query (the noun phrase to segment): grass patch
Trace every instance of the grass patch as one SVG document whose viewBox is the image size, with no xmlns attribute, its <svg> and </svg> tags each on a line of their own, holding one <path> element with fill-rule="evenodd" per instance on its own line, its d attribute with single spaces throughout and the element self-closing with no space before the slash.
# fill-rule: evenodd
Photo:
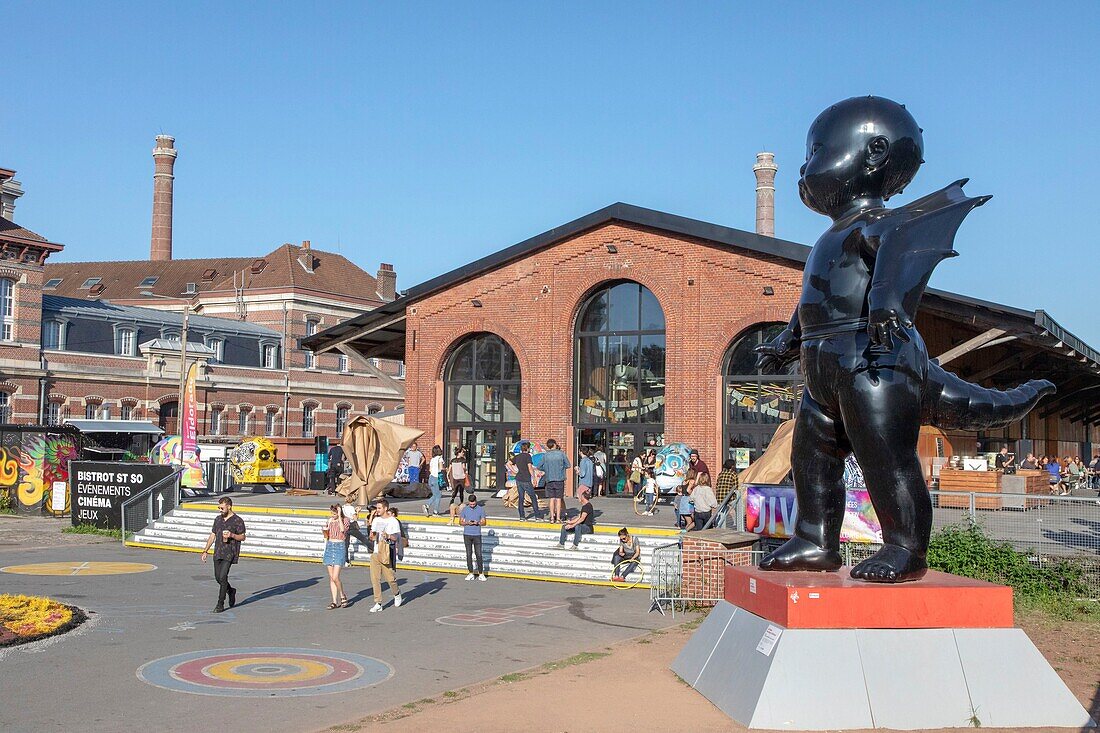
<svg viewBox="0 0 1100 733">
<path fill-rule="evenodd" d="M 521 672 L 511 673 L 503 675 L 499 678 L 501 682 L 508 683 L 513 683 L 521 681 L 527 678 L 528 674 Z"/>
<path fill-rule="evenodd" d="M 639 639 L 637 643 L 642 644 L 651 644 L 652 642 L 651 640 L 643 638 L 644 639 Z"/>
<path fill-rule="evenodd" d="M 963 576 L 1012 586 L 1017 609 L 1038 611 L 1062 620 L 1100 620 L 1100 603 L 1083 600 L 1089 593 L 1083 565 L 1070 559 L 1049 559 L 1042 566 L 1033 560 L 1037 553 L 1025 553 L 1015 550 L 1009 543 L 996 541 L 988 537 L 979 526 L 973 525 L 943 528 L 932 535 L 928 553 L 929 568 Z"/>
<path fill-rule="evenodd" d="M 547 663 L 543 665 L 540 669 L 544 671 L 549 672 L 569 667 L 587 663 L 604 657 L 609 656 L 610 652 L 583 652 L 565 659 Z"/>
<path fill-rule="evenodd" d="M 10 490 L 0 490 L 0 514 L 15 514 L 15 507 L 13 497 L 13 492 Z"/>
<path fill-rule="evenodd" d="M 459 695 L 459 693 L 452 691 L 447 691 L 443 693 L 443 697 L 450 699 L 457 698 Z"/>
<path fill-rule="evenodd" d="M 122 529 L 107 529 L 88 524 L 79 524 L 64 527 L 61 531 L 67 534 L 96 535 L 122 540 Z"/>
<path fill-rule="evenodd" d="M 681 623 L 681 628 L 685 630 L 693 630 L 699 627 L 706 618 L 708 616 L 704 613 L 697 616 L 693 619 L 682 624 Z"/>
<path fill-rule="evenodd" d="M 423 705 L 434 704 L 436 700 L 429 698 L 425 698 L 418 701 L 417 700 L 417 704 Z"/>
<path fill-rule="evenodd" d="M 407 709 L 414 710 L 418 707 L 416 702 L 411 702 L 403 705 L 403 707 Z"/>
</svg>

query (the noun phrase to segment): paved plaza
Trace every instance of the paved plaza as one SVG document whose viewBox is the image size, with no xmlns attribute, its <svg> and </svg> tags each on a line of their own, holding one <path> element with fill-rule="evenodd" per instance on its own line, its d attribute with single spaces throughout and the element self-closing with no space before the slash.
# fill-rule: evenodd
<svg viewBox="0 0 1100 733">
<path fill-rule="evenodd" d="M 368 567 L 355 565 L 342 575 L 353 607 L 326 611 L 330 596 L 321 565 L 247 559 L 233 569 L 232 581 L 240 593 L 237 607 L 222 614 L 212 614 L 217 588 L 210 568 L 191 553 L 126 549 L 112 543 L 34 548 L 0 547 L 0 592 L 45 595 L 90 611 L 91 620 L 75 632 L 29 645 L 0 650 L 5 703 L 0 709 L 0 730 L 21 732 L 151 730 L 170 732 L 226 729 L 278 731 L 317 730 L 581 652 L 595 650 L 672 622 L 649 612 L 646 592 L 524 581 L 465 582 L 460 575 L 406 572 L 399 580 L 406 604 L 372 615 Z"/>
</svg>

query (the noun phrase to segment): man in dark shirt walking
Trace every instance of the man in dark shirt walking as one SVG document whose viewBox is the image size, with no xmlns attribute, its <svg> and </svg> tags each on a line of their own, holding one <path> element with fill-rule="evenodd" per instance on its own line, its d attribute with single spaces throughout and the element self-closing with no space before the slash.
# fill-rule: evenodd
<svg viewBox="0 0 1100 733">
<path fill-rule="evenodd" d="M 345 465 L 345 455 L 341 444 L 335 442 L 330 445 L 327 455 L 326 488 L 328 494 L 335 494 L 337 486 L 344 471 Z"/>
<path fill-rule="evenodd" d="M 521 521 L 528 521 L 525 511 L 525 496 L 530 496 L 532 508 L 532 515 L 529 521 L 537 521 L 540 513 L 540 509 L 537 497 L 534 490 L 532 476 L 532 458 L 530 454 L 530 443 L 525 441 L 520 444 L 520 452 L 512 457 L 510 461 L 515 470 L 518 495 L 518 513 Z"/>
<path fill-rule="evenodd" d="M 225 610 L 225 601 L 228 594 L 229 608 L 236 606 L 236 589 L 229 585 L 228 575 L 232 564 L 236 564 L 239 560 L 241 543 L 246 539 L 245 525 L 242 519 L 233 512 L 231 498 L 223 497 L 219 502 L 219 515 L 215 518 L 212 529 L 201 555 L 201 561 L 205 563 L 212 544 L 214 545 L 214 576 L 219 585 L 219 597 L 214 612 L 219 614 Z"/>
</svg>

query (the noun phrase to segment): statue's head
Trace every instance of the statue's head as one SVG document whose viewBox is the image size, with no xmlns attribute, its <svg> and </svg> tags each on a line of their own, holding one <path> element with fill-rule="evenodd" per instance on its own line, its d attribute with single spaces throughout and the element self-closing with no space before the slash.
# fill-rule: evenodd
<svg viewBox="0 0 1100 733">
<path fill-rule="evenodd" d="M 867 96 L 850 98 L 831 106 L 817 117 L 808 131 L 806 161 L 800 172 L 799 191 L 803 202 L 813 210 L 834 218 L 845 211 L 852 202 L 861 199 L 887 199 L 899 192 L 913 179 L 923 160 L 922 130 L 904 106 L 883 97 Z"/>
</svg>

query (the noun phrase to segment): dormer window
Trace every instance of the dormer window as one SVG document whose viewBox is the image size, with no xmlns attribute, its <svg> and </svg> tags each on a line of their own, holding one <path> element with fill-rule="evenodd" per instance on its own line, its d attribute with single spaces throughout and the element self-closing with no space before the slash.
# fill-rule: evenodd
<svg viewBox="0 0 1100 733">
<path fill-rule="evenodd" d="M 116 355 L 127 356 L 136 356 L 135 341 L 135 329 L 127 327 L 116 328 L 115 339 L 115 351 Z"/>
<path fill-rule="evenodd" d="M 203 282 L 209 282 L 213 281 L 217 273 L 216 269 L 212 268 L 207 268 L 202 274 L 201 278 Z"/>
<path fill-rule="evenodd" d="M 211 357 L 211 361 L 218 363 L 222 363 L 224 360 L 224 339 L 212 337 L 206 337 L 204 340 L 206 346 L 213 350 L 215 354 Z"/>
<path fill-rule="evenodd" d="M 192 282 L 187 282 L 185 288 L 185 294 L 192 295 L 197 293 L 197 287 L 196 283 Z"/>
<path fill-rule="evenodd" d="M 60 350 L 64 348 L 64 323 L 54 320 L 50 320 L 43 323 L 42 332 L 42 349 Z"/>
<path fill-rule="evenodd" d="M 47 280 L 43 287 L 44 290 L 53 290 L 60 286 L 63 281 L 63 278 L 52 278 Z"/>
<path fill-rule="evenodd" d="M 100 284 L 101 282 L 101 278 L 96 277 L 94 278 L 87 278 L 81 286 L 81 289 L 90 289 Z"/>
<path fill-rule="evenodd" d="M 150 276 L 145 278 L 139 283 L 138 288 L 146 288 L 153 287 L 160 278 L 157 276 Z"/>
</svg>

